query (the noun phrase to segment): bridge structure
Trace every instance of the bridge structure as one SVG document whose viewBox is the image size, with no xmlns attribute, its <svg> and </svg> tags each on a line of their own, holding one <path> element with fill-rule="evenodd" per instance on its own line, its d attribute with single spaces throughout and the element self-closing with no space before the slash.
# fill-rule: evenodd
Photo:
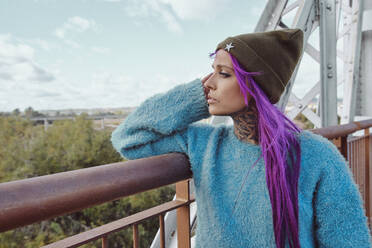
<svg viewBox="0 0 372 248">
<path fill-rule="evenodd" d="M 316 126 L 312 131 L 330 139 L 338 148 L 348 162 L 363 198 L 368 219 L 370 225 L 372 216 L 371 203 L 371 185 L 370 181 L 372 148 L 370 130 L 372 126 L 372 99 L 369 95 L 372 91 L 372 73 L 370 69 L 372 60 L 372 0 L 268 0 L 255 28 L 255 32 L 292 28 L 301 28 L 304 32 L 304 52 L 301 60 L 277 105 L 283 111 L 290 102 L 294 107 L 286 114 L 291 120 L 301 113 Z M 96 239 L 102 239 L 102 247 L 108 247 L 108 234 L 131 226 L 133 230 L 134 247 L 139 247 L 138 224 L 147 218 L 158 217 L 160 228 L 150 248 L 163 247 L 193 247 L 193 240 L 191 234 L 197 222 L 196 209 L 193 193 L 193 182 L 190 172 L 190 168 L 184 156 L 179 154 L 170 154 L 160 156 L 91 168 L 0 184 L 0 232 L 76 211 L 98 204 L 176 182 L 176 195 L 172 201 L 142 212 L 51 244 L 44 247 L 76 247 Z M 308 87 L 308 91 L 301 98 L 292 91 L 300 82 L 301 68 L 306 57 L 311 59 L 319 74 L 319 79 Z M 231 122 L 230 118 L 213 116 L 210 120 L 211 125 Z M 338 86 L 343 93 L 342 108 L 337 109 L 337 98 Z M 315 112 L 307 106 L 314 98 L 318 99 L 318 106 Z M 60 190 L 55 182 L 63 182 L 66 186 Z M 105 180 L 111 180 L 115 179 L 115 184 L 105 185 Z M 142 168 L 143 174 L 138 174 L 138 168 Z M 38 196 L 38 202 L 33 201 Z M 122 178 L 123 173 L 128 176 Z"/>
<path fill-rule="evenodd" d="M 372 71 L 368 68 L 372 68 L 372 0 L 298 0 L 294 1 L 282 0 L 268 0 L 255 28 L 255 32 L 259 32 L 289 28 L 301 28 L 304 32 L 303 55 L 277 105 L 283 112 L 289 103 L 292 107 L 286 115 L 292 120 L 301 113 L 317 128 L 323 128 L 372 118 Z M 312 66 L 318 69 L 319 80 L 311 84 L 303 97 L 296 96 L 292 88 L 301 83 L 299 75 L 303 66 Z M 212 116 L 209 122 L 213 125 L 223 123 L 232 125 L 232 118 L 225 116 Z M 168 212 L 167 219 L 167 225 L 173 227 L 168 233 L 173 233 L 176 228 L 176 215 Z M 337 107 L 338 91 L 338 87 L 343 87 L 342 109 Z M 192 206 L 191 211 L 191 222 L 195 224 L 197 206 Z M 308 106 L 314 98 L 317 98 L 318 106 L 315 112 Z M 152 248 L 159 248 L 159 231 L 151 247 Z M 176 242 L 174 237 L 169 247 L 176 247 Z M 357 131 L 354 135 L 368 135 Z M 305 56 L 311 59 L 305 62 Z M 363 186 L 359 189 L 363 192 Z M 366 151 L 365 155 L 371 153 Z M 367 177 L 369 172 L 365 171 Z M 368 199 L 372 197 L 367 195 Z"/>
<path fill-rule="evenodd" d="M 122 120 L 126 118 L 127 114 L 125 115 L 88 115 L 84 118 L 94 120 L 99 120 L 101 124 L 100 125 L 100 129 L 104 129 L 105 127 L 109 127 L 114 128 L 117 126 L 109 123 L 105 123 L 105 121 L 110 120 L 116 119 L 118 120 Z M 30 120 L 36 123 L 42 123 L 44 126 L 44 130 L 47 130 L 50 125 L 55 121 L 66 120 L 75 120 L 76 116 L 50 116 L 46 117 L 38 117 L 30 118 Z"/>
</svg>

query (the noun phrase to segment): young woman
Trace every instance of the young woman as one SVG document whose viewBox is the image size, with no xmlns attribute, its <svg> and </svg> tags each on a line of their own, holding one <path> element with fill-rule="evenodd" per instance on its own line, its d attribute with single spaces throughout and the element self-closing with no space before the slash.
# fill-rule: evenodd
<svg viewBox="0 0 372 248">
<path fill-rule="evenodd" d="M 144 101 L 112 134 L 113 147 L 126 159 L 135 159 L 179 151 L 188 155 L 193 173 L 197 211 L 196 247 L 235 247 L 304 247 L 371 247 L 371 240 L 360 194 L 345 160 L 334 145 L 326 139 L 309 131 L 301 130 L 274 105 L 279 99 L 295 68 L 303 50 L 303 32 L 297 28 L 284 30 L 246 34 L 230 37 L 219 43 L 214 53 L 213 72 L 205 77 L 177 86 L 165 93 L 157 94 Z M 213 115 L 231 116 L 234 124 L 212 126 L 198 121 Z"/>
</svg>

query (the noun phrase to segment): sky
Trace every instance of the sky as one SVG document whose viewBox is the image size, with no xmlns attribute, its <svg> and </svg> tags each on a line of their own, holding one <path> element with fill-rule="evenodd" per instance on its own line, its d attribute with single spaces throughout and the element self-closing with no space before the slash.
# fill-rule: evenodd
<svg viewBox="0 0 372 248">
<path fill-rule="evenodd" d="M 267 1 L 238 0 L 70 0 L 0 0 L 0 111 L 11 111 L 18 107 L 21 111 L 30 106 L 35 110 L 82 108 L 101 108 L 132 107 L 137 106 L 147 98 L 155 94 L 166 91 L 177 85 L 205 76 L 212 71 L 211 65 L 214 61 L 207 55 L 214 50 L 217 44 L 229 36 L 253 32 Z M 317 80 L 318 76 L 309 60 L 307 66 L 301 66 L 293 90 L 300 98 Z"/>
</svg>

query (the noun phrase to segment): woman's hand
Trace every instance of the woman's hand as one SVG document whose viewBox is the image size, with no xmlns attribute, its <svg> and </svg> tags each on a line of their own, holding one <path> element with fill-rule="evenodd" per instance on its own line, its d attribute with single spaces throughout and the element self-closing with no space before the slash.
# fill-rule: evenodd
<svg viewBox="0 0 372 248">
<path fill-rule="evenodd" d="M 205 84 L 205 83 L 210 77 L 213 73 L 210 73 L 201 80 L 202 82 L 202 83 L 204 90 L 205 98 L 207 99 L 209 91 L 209 89 L 203 85 Z"/>
</svg>

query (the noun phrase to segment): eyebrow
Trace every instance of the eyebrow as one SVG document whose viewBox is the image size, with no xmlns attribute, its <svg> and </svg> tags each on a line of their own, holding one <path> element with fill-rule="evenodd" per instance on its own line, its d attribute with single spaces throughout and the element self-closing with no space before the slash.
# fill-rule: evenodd
<svg viewBox="0 0 372 248">
<path fill-rule="evenodd" d="M 231 70 L 232 70 L 234 69 L 226 65 L 218 64 L 217 67 L 225 67 Z M 214 66 L 212 63 L 211 67 L 214 68 Z"/>
</svg>

